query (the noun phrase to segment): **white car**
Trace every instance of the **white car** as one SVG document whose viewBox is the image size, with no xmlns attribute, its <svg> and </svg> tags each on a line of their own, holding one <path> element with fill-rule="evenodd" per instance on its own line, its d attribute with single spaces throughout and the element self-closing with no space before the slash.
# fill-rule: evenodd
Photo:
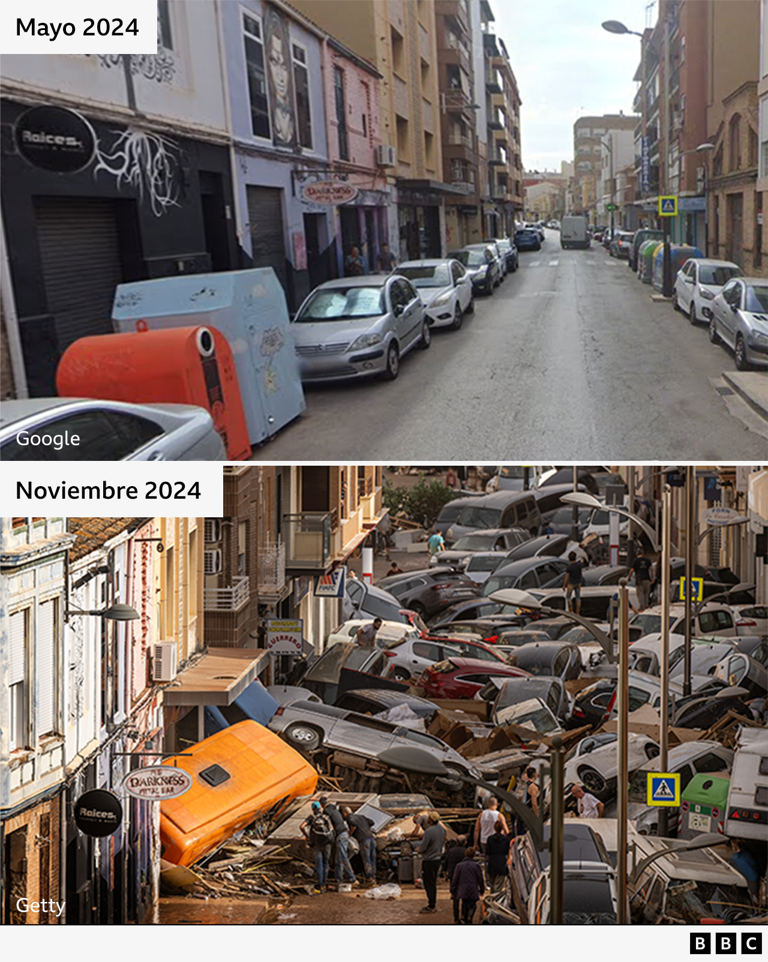
<svg viewBox="0 0 768 962">
<path fill-rule="evenodd" d="M 411 626 L 395 621 L 384 621 L 376 634 L 376 647 L 382 648 L 390 642 L 405 638 L 419 638 L 419 632 Z M 348 620 L 331 631 L 326 640 L 325 650 L 338 643 L 355 641 L 357 632 L 362 627 L 371 624 L 372 618 Z"/>
<path fill-rule="evenodd" d="M 422 302 L 430 326 L 435 327 L 447 326 L 455 330 L 461 327 L 464 314 L 474 312 L 474 302 L 471 279 L 464 266 L 455 259 L 430 259 L 403 262 L 393 272 L 408 279 L 417 290 Z"/>
<path fill-rule="evenodd" d="M 677 273 L 672 297 L 674 309 L 687 314 L 692 325 L 708 320 L 711 303 L 722 288 L 731 278 L 743 276 L 743 271 L 738 265 L 732 262 L 710 259 L 689 258 Z"/>
<path fill-rule="evenodd" d="M 383 646 L 383 652 L 392 662 L 392 676 L 395 680 L 404 681 L 419 677 L 425 669 L 450 657 L 465 657 L 465 652 L 460 645 L 452 644 L 447 638 L 445 642 L 432 639 L 421 639 L 417 631 L 414 636 L 391 640 Z"/>
<path fill-rule="evenodd" d="M 565 755 L 564 784 L 567 792 L 570 785 L 583 784 L 586 790 L 603 802 L 615 792 L 618 772 L 618 749 L 616 733 L 603 732 L 580 739 L 574 747 Z M 659 745 L 651 738 L 642 734 L 628 733 L 628 772 L 634 771 L 659 755 Z"/>
<path fill-rule="evenodd" d="M 729 606 L 715 602 L 708 602 L 700 608 L 692 626 L 692 637 L 699 637 L 707 635 L 716 635 L 726 637 L 732 637 L 738 634 L 733 610 Z M 629 625 L 642 630 L 644 634 L 661 632 L 662 608 L 655 605 L 636 614 L 630 620 Z M 685 603 L 669 605 L 669 633 L 685 634 Z"/>
<path fill-rule="evenodd" d="M 599 508 L 595 508 L 590 519 L 589 523 L 582 536 L 582 542 L 591 536 L 608 536 L 610 533 L 610 513 L 607 509 Z M 619 534 L 625 537 L 628 533 L 629 520 L 617 515 L 619 519 Z"/>
<path fill-rule="evenodd" d="M 564 731 L 559 722 L 547 704 L 540 698 L 536 697 L 508 707 L 502 710 L 498 715 L 497 724 L 501 726 L 513 725 L 528 729 L 541 735 L 550 736 Z"/>
<path fill-rule="evenodd" d="M 736 625 L 739 635 L 761 635 L 768 634 L 768 605 L 750 605 L 734 605 L 730 606 L 736 617 Z"/>
</svg>

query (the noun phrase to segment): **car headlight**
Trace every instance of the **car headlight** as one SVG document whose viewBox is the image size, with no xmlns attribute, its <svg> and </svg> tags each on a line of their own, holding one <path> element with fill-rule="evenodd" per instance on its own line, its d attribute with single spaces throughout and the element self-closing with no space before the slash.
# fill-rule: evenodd
<svg viewBox="0 0 768 962">
<path fill-rule="evenodd" d="M 357 350 L 375 345 L 381 343 L 382 339 L 382 335 L 378 333 L 372 333 L 359 336 L 352 344 L 349 349 L 351 351 Z"/>
<path fill-rule="evenodd" d="M 706 300 L 714 300 L 715 294 L 711 291 L 703 287 L 700 291 L 701 297 Z"/>
<path fill-rule="evenodd" d="M 431 302 L 431 306 L 434 307 L 442 306 L 446 304 L 451 300 L 453 292 L 449 290 L 439 295 Z"/>
<path fill-rule="evenodd" d="M 768 334 L 757 331 L 756 330 L 753 334 L 755 341 L 760 342 L 758 343 L 768 344 Z"/>
</svg>

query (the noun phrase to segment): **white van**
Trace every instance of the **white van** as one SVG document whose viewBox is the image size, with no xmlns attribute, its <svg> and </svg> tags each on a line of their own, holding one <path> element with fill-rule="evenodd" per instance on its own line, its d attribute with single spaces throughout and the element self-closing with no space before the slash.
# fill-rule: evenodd
<svg viewBox="0 0 768 962">
<path fill-rule="evenodd" d="M 591 244 L 591 238 L 587 228 L 587 220 L 586 216 L 580 215 L 564 216 L 561 223 L 561 248 L 565 249 L 574 247 L 581 248 L 590 248 Z"/>
<path fill-rule="evenodd" d="M 725 834 L 732 838 L 765 840 L 768 830 L 768 732 L 763 728 L 742 727 L 738 737 L 737 748 L 733 763 L 728 800 Z"/>
</svg>

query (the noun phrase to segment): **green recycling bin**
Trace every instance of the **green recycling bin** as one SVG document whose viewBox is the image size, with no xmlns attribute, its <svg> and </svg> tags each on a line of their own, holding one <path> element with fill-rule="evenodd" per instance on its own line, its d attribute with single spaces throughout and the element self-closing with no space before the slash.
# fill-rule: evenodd
<svg viewBox="0 0 768 962">
<path fill-rule="evenodd" d="M 694 839 L 702 833 L 723 833 L 730 782 L 730 777 L 722 777 L 720 773 L 701 773 L 694 776 L 681 793 L 680 817 L 678 823 L 678 836 L 683 839 Z"/>
</svg>

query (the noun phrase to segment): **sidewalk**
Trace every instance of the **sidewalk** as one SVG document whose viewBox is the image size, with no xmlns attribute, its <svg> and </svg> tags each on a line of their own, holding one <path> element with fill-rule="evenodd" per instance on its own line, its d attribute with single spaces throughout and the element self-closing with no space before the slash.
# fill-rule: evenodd
<svg viewBox="0 0 768 962">
<path fill-rule="evenodd" d="M 761 417 L 768 420 L 768 374 L 761 371 L 740 372 L 723 372 L 723 377 L 727 384 L 749 404 Z"/>
</svg>

